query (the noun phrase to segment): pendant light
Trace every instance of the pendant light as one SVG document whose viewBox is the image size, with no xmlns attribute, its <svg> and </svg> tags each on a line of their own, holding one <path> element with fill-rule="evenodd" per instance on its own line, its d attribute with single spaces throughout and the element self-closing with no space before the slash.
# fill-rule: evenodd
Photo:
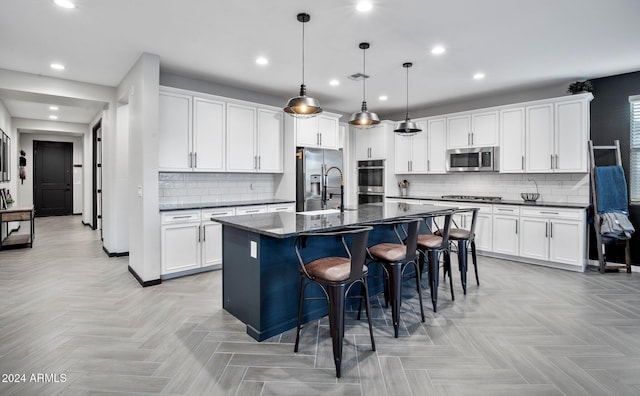
<svg viewBox="0 0 640 396">
<path fill-rule="evenodd" d="M 411 121 L 409 117 L 409 112 L 408 101 L 409 96 L 408 92 L 409 88 L 409 81 L 408 72 L 410 67 L 412 67 L 412 62 L 407 62 L 402 65 L 407 71 L 407 89 L 406 110 L 405 121 L 399 123 L 394 131 L 396 133 L 406 136 L 410 136 L 422 131 L 417 125 L 417 124 Z"/>
<path fill-rule="evenodd" d="M 320 106 L 319 101 L 314 98 L 306 96 L 306 87 L 304 83 L 304 24 L 310 20 L 310 15 L 306 13 L 301 13 L 297 15 L 297 20 L 302 23 L 302 82 L 300 89 L 299 96 L 291 98 L 284 109 L 285 112 L 297 118 L 309 118 L 315 116 L 323 111 Z"/>
<path fill-rule="evenodd" d="M 366 80 L 368 77 L 366 74 L 366 59 L 365 55 L 366 51 L 371 45 L 368 43 L 360 43 L 359 48 L 363 50 L 363 99 L 361 108 L 361 112 L 353 113 L 348 123 L 353 126 L 359 128 L 363 129 L 372 127 L 379 124 L 380 120 L 377 114 L 372 112 L 369 112 L 367 108 L 366 97 Z"/>
</svg>

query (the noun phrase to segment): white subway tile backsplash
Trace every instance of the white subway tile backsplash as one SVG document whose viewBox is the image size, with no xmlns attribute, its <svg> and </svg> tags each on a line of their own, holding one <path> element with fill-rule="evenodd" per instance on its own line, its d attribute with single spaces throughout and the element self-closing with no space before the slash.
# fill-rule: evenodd
<svg viewBox="0 0 640 396">
<path fill-rule="evenodd" d="M 159 173 L 159 190 L 160 204 L 196 203 L 205 202 L 247 201 L 273 198 L 275 189 L 274 184 L 274 175 L 268 174 L 207 173 Z"/>
<path fill-rule="evenodd" d="M 462 195 L 475 195 L 500 196 L 504 199 L 513 200 L 521 200 L 521 192 L 536 192 L 536 185 L 528 179 L 534 179 L 538 186 L 538 190 L 541 195 L 540 200 L 554 202 L 589 203 L 589 177 L 585 174 L 512 174 L 486 173 L 465 173 L 463 174 L 429 175 L 404 175 L 396 177 L 398 181 L 405 179 L 410 181 L 409 194 L 421 196 Z M 390 194 L 397 194 L 397 187 L 392 186 Z"/>
</svg>

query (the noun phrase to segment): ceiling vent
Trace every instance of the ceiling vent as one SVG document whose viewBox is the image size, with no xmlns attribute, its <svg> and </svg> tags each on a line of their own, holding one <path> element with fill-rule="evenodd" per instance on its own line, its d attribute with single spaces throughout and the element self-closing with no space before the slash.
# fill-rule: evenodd
<svg viewBox="0 0 640 396">
<path fill-rule="evenodd" d="M 356 73 L 349 76 L 347 78 L 354 81 L 362 81 L 362 80 L 370 78 L 370 76 L 359 72 L 360 73 Z"/>
</svg>

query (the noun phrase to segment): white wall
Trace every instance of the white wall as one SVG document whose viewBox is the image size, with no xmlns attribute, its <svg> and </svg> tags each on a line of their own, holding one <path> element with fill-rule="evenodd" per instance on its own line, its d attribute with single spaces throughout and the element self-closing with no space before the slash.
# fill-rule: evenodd
<svg viewBox="0 0 640 396">
<path fill-rule="evenodd" d="M 121 103 L 129 103 L 129 132 L 128 141 L 129 153 L 128 180 L 124 195 L 118 197 L 112 188 L 104 198 L 109 204 L 110 209 L 116 209 L 118 204 L 129 205 L 129 265 L 144 282 L 160 279 L 160 228 L 159 201 L 158 166 L 159 78 L 159 70 L 160 58 L 156 55 L 143 53 L 117 88 L 117 97 Z M 116 159 L 117 142 L 105 136 L 104 143 L 105 162 Z M 108 183 L 112 186 L 118 185 L 117 170 L 108 174 Z M 142 191 L 142 196 L 138 196 L 138 186 Z"/>
<path fill-rule="evenodd" d="M 15 201 L 15 205 L 18 206 L 22 204 L 19 200 L 16 193 L 17 191 L 17 180 L 19 179 L 17 163 L 18 165 L 18 151 L 16 148 L 17 144 L 17 133 L 15 132 L 15 128 L 12 128 L 11 117 L 3 102 L 0 100 L 0 128 L 11 138 L 10 155 L 10 174 L 11 180 L 7 182 L 0 182 L 0 188 L 8 189 L 11 193 Z M 0 227 L 0 238 L 7 237 L 4 233 L 4 227 Z"/>
<path fill-rule="evenodd" d="M 33 181 L 34 177 L 33 170 L 33 144 L 34 140 L 42 141 L 63 142 L 68 142 L 73 144 L 73 164 L 83 164 L 83 137 L 77 136 L 57 134 L 31 133 L 19 133 L 19 150 L 25 150 L 27 162 L 26 169 L 26 180 L 22 183 L 18 185 L 18 193 L 21 205 L 34 205 L 33 190 Z M 79 181 L 74 173 L 73 186 L 73 210 L 74 214 L 81 213 L 82 209 L 82 197 L 83 193 L 82 186 L 83 182 L 80 178 Z M 79 185 L 79 191 L 74 190 Z M 71 168 L 75 171 L 76 168 Z"/>
</svg>

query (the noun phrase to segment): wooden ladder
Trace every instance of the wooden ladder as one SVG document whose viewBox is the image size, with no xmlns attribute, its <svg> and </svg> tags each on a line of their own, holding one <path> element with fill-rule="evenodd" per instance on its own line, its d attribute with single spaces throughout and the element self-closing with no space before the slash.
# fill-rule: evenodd
<svg viewBox="0 0 640 396">
<path fill-rule="evenodd" d="M 622 240 L 608 241 L 604 242 L 601 233 L 601 217 L 599 213 L 597 192 L 597 188 L 595 178 L 595 174 L 596 164 L 594 150 L 615 150 L 616 161 L 616 165 L 622 166 L 619 140 L 614 140 L 614 145 L 608 146 L 594 146 L 591 140 L 588 143 L 590 155 L 590 169 L 591 191 L 594 210 L 594 225 L 597 243 L 597 249 L 599 265 L 601 273 L 617 271 L 626 268 L 627 273 L 631 273 L 631 261 L 629 240 Z M 616 264 L 618 263 L 607 264 L 606 259 L 606 244 L 625 245 L 625 264 Z"/>
</svg>

